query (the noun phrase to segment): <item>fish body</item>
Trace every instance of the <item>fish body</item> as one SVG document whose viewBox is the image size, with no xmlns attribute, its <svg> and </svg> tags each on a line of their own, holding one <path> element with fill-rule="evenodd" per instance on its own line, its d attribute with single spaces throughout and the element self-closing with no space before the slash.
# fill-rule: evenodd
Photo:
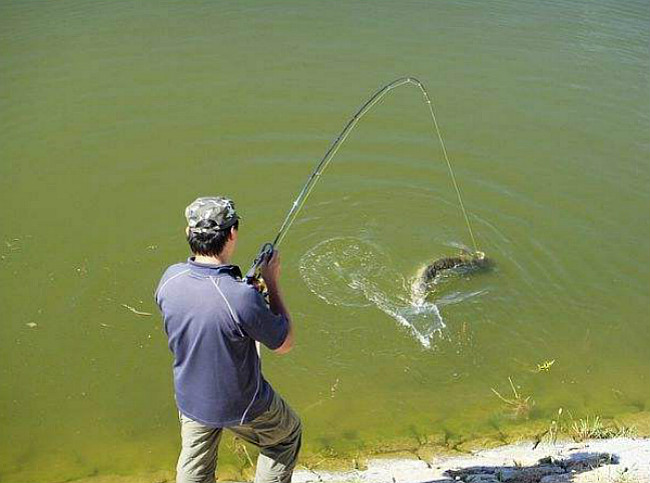
<svg viewBox="0 0 650 483">
<path fill-rule="evenodd" d="M 463 252 L 457 256 L 445 257 L 437 259 L 423 268 L 416 278 L 414 286 L 414 294 L 421 296 L 431 291 L 439 275 L 443 272 L 450 270 L 466 273 L 483 270 L 490 268 L 493 261 L 482 252 L 478 251 L 473 253 Z"/>
<path fill-rule="evenodd" d="M 432 263 L 426 266 L 422 273 L 421 278 L 426 282 L 433 281 L 438 274 L 442 271 L 452 269 L 478 270 L 488 268 L 492 261 L 482 252 L 476 252 L 474 253 L 463 253 L 458 256 L 452 257 L 444 257 L 436 260 Z"/>
</svg>

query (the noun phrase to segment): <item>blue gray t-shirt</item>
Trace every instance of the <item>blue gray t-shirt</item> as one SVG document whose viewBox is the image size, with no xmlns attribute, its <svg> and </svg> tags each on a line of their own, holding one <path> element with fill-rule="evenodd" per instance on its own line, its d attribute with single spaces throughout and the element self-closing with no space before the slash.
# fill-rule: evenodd
<svg viewBox="0 0 650 483">
<path fill-rule="evenodd" d="M 173 373 L 177 406 L 184 415 L 207 426 L 218 427 L 238 425 L 251 420 L 263 413 L 269 406 L 275 392 L 262 375 L 260 361 L 254 342 L 259 341 L 272 350 L 280 347 L 288 334 L 288 322 L 285 316 L 272 313 L 260 293 L 241 279 L 241 271 L 237 266 L 200 264 L 191 258 L 186 262 L 173 265 L 164 273 L 156 291 L 156 301 L 162 313 L 170 349 L 174 355 Z"/>
</svg>

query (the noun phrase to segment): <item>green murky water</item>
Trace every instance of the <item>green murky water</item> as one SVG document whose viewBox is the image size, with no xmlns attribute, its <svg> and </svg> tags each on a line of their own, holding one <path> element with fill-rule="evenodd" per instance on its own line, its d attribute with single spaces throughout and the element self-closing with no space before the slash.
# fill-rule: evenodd
<svg viewBox="0 0 650 483">
<path fill-rule="evenodd" d="M 349 116 L 376 87 L 406 73 L 420 77 L 429 87 L 480 245 L 498 263 L 491 273 L 445 281 L 433 298 L 445 327 L 430 337 L 428 350 L 397 315 L 409 310 L 408 281 L 423 263 L 469 243 L 442 156 L 416 88 L 394 90 L 359 126 L 341 150 L 282 246 L 285 292 L 298 328 L 298 347 L 287 357 L 264 356 L 265 374 L 302 415 L 306 427 L 305 455 L 346 455 L 421 435 L 444 433 L 459 438 L 485 434 L 510 421 L 492 387 L 507 395 L 509 375 L 536 403 L 528 417 L 543 420 L 563 406 L 576 414 L 596 413 L 607 416 L 650 410 L 650 216 L 650 5 L 641 0 L 452 2 L 448 1 L 301 2 L 99 1 L 24 2 L 0 0 L 0 194 L 1 226 L 0 295 L 3 317 L 0 327 L 0 481 L 55 482 L 94 475 L 129 474 L 173 469 L 178 446 L 169 354 L 151 293 L 166 265 L 186 257 L 182 210 L 195 196 L 222 193 L 234 197 L 244 218 L 236 262 L 247 267 L 259 245 L 271 238 L 312 167 Z M 420 328 L 440 321 L 429 313 L 408 316 Z M 544 360 L 556 360 L 548 373 L 533 371 Z M 156 314 L 139 317 L 121 304 Z M 224 444 L 224 463 L 237 461 Z M 340 274 L 323 263 L 342 263 Z M 373 261 L 363 266 L 361 252 Z"/>
</svg>

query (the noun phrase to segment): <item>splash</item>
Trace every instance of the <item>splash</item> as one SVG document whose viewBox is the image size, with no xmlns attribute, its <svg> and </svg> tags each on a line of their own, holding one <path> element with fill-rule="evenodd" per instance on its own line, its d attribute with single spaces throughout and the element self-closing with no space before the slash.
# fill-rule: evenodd
<svg viewBox="0 0 650 483">
<path fill-rule="evenodd" d="M 330 305 L 358 307 L 375 307 L 387 314 L 403 327 L 425 348 L 431 348 L 436 336 L 440 334 L 446 326 L 437 305 L 420 297 L 414 297 L 411 290 L 412 282 L 390 267 L 388 257 L 378 246 L 355 237 L 336 237 L 319 243 L 303 255 L 300 262 L 300 272 L 308 288 L 317 296 Z"/>
</svg>

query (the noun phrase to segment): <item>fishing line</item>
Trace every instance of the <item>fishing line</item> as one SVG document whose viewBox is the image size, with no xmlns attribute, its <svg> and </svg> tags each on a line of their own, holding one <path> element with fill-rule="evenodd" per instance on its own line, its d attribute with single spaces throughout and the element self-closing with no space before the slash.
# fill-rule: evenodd
<svg viewBox="0 0 650 483">
<path fill-rule="evenodd" d="M 478 252 L 478 248 L 468 215 L 462 199 L 461 192 L 457 182 L 435 114 L 433 104 L 424 85 L 415 77 L 402 77 L 387 84 L 375 92 L 356 112 L 349 120 L 343 129 L 330 145 L 327 151 L 309 177 L 285 218 L 273 242 L 264 244 L 246 277 L 252 279 L 258 278 L 259 267 L 263 260 L 272 253 L 273 249 L 279 246 L 301 210 L 314 187 L 329 164 L 336 154 L 340 147 L 357 124 L 384 96 L 394 89 L 406 85 L 413 85 L 418 87 L 423 94 L 424 100 L 427 104 L 434 128 L 442 148 L 443 153 L 465 222 L 475 251 Z"/>
</svg>

